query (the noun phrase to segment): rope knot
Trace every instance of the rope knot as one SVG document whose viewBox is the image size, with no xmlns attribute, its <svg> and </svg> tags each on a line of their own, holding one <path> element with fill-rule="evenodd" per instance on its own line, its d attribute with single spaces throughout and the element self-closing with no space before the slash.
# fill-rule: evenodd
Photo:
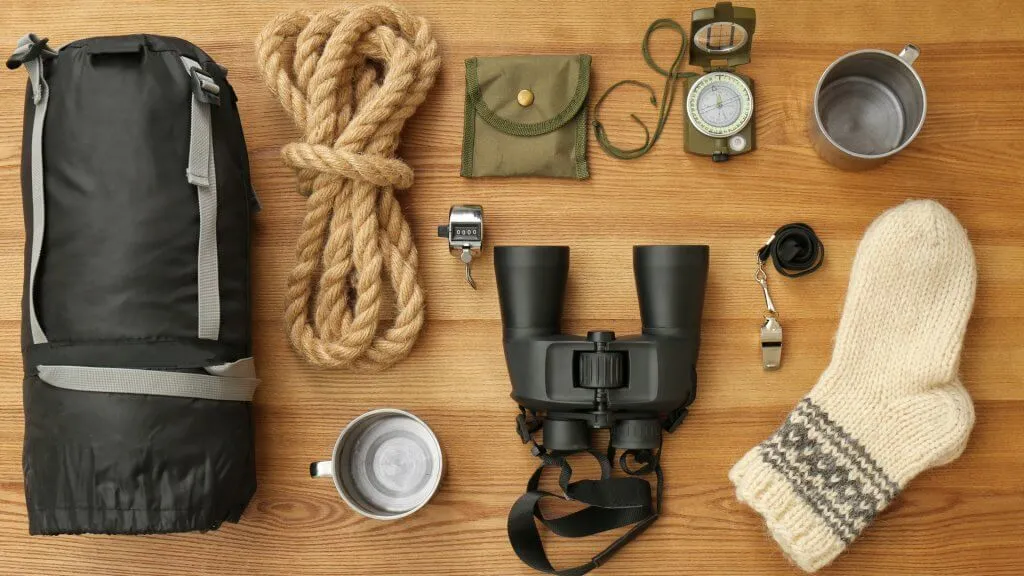
<svg viewBox="0 0 1024 576">
<path fill-rule="evenodd" d="M 365 153 L 352 152 L 348 150 L 303 142 L 293 142 L 282 147 L 282 157 L 285 163 L 298 171 L 308 171 L 365 182 L 378 187 L 389 187 L 401 190 L 410 188 L 413 183 L 413 171 L 405 162 L 399 159 Z"/>
</svg>

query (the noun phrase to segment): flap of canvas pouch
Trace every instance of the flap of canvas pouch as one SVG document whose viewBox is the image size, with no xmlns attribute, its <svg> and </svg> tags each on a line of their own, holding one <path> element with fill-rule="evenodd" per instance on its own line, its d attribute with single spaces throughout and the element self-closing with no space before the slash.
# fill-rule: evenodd
<svg viewBox="0 0 1024 576">
<path fill-rule="evenodd" d="M 586 161 L 586 104 L 589 88 L 591 59 L 589 55 L 528 55 L 479 58 L 471 58 L 466 61 L 466 121 L 463 152 L 463 176 L 545 176 L 583 178 L 589 177 Z M 501 135 L 526 138 L 528 141 L 494 138 Z M 529 91 L 527 105 L 520 101 L 520 92 Z M 488 135 L 479 128 L 484 124 L 495 131 Z"/>
<path fill-rule="evenodd" d="M 568 56 L 513 56 L 489 58 L 472 58 L 466 61 L 467 93 L 479 117 L 493 127 L 507 134 L 519 136 L 534 136 L 544 134 L 559 128 L 575 117 L 586 100 L 589 89 L 590 55 Z M 520 105 L 517 94 L 524 89 L 532 92 L 533 102 L 528 106 Z"/>
</svg>

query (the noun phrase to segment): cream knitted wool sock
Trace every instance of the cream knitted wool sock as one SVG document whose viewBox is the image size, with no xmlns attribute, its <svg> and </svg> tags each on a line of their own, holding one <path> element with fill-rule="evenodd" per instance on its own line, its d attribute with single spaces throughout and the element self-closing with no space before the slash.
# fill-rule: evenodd
<svg viewBox="0 0 1024 576">
<path fill-rule="evenodd" d="M 910 201 L 884 212 L 867 230 L 855 256 L 843 313 L 835 339 L 832 360 L 814 387 L 773 435 L 747 453 L 729 472 L 739 498 L 757 511 L 787 556 L 802 569 L 811 573 L 832 562 L 920 471 L 951 462 L 962 453 L 974 421 L 973 404 L 956 375 L 964 333 L 973 305 L 976 283 L 975 259 L 966 233 L 954 215 L 935 201 Z"/>
</svg>

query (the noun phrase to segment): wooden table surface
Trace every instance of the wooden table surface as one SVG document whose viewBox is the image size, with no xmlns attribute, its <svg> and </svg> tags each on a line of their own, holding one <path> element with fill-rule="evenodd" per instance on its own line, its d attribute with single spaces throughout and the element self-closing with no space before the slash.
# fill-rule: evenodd
<svg viewBox="0 0 1024 576">
<path fill-rule="evenodd" d="M 253 39 L 267 20 L 298 2 L 211 1 L 133 2 L 54 0 L 11 3 L 0 11 L 0 45 L 9 48 L 28 30 L 50 37 L 54 46 L 87 36 L 145 32 L 180 36 L 194 42 L 231 70 L 252 159 L 252 176 L 265 208 L 255 219 L 255 351 L 263 383 L 255 399 L 259 490 L 240 522 L 211 533 L 131 537 L 28 537 L 21 467 L 22 417 L 19 339 L 23 229 L 18 175 L 25 73 L 0 73 L 0 269 L 0 443 L 0 574 L 530 574 L 512 553 L 505 532 L 506 515 L 536 464 L 513 430 L 514 406 L 504 363 L 490 245 L 555 242 L 573 247 L 565 328 L 578 332 L 601 327 L 632 333 L 640 328 L 631 268 L 631 245 L 643 243 L 707 243 L 712 253 L 699 369 L 699 397 L 683 427 L 665 439 L 666 514 L 597 574 L 794 574 L 754 512 L 736 502 L 726 475 L 733 462 L 773 430 L 826 366 L 854 252 L 865 226 L 881 211 L 908 198 L 937 198 L 958 215 L 973 239 L 979 270 L 977 301 L 963 354 L 962 374 L 977 406 L 977 424 L 965 455 L 952 465 L 923 474 L 825 574 L 1024 574 L 1024 299 L 1024 144 L 1024 3 L 1013 1 L 747 1 L 759 11 L 751 64 L 742 68 L 757 84 L 757 151 L 722 164 L 683 153 L 679 99 L 660 143 L 643 159 L 625 163 L 607 157 L 590 137 L 591 180 L 459 179 L 465 58 L 476 55 L 585 52 L 594 55 L 593 97 L 622 77 L 661 82 L 642 62 L 639 43 L 650 21 L 671 16 L 689 28 L 689 11 L 712 2 L 593 2 L 409 1 L 408 8 L 430 19 L 444 54 L 444 70 L 427 103 L 406 127 L 401 153 L 416 171 L 416 186 L 401 197 L 419 246 L 422 279 L 428 294 L 428 322 L 414 353 L 395 369 L 376 377 L 312 369 L 291 352 L 283 332 L 284 289 L 304 204 L 277 150 L 298 135 L 254 68 Z M 889 165 L 866 173 L 843 173 L 819 160 L 809 145 L 804 125 L 817 77 L 834 58 L 853 49 L 875 47 L 896 51 L 911 40 L 923 50 L 917 66 L 928 88 L 928 120 L 916 141 Z M 447 470 L 440 492 L 424 510 L 400 522 L 364 520 L 342 504 L 330 482 L 308 478 L 308 462 L 327 457 L 339 430 L 357 414 L 383 405 L 410 409 L 435 428 L 445 451 Z M 809 222 L 827 244 L 828 260 L 820 272 L 797 281 L 770 279 L 786 328 L 785 366 L 772 374 L 760 370 L 757 337 L 763 297 L 753 280 L 754 250 L 778 225 L 794 221 Z M 481 203 L 486 208 L 488 249 L 477 267 L 478 292 L 465 286 L 460 265 L 434 233 L 452 203 Z M 628 142 L 636 133 L 626 114 L 634 109 L 654 121 L 641 93 L 624 91 L 603 112 L 611 134 Z M 608 538 L 551 545 L 557 562 L 581 561 Z M 659 59 L 669 59 L 676 40 L 669 32 L 655 37 Z"/>
</svg>

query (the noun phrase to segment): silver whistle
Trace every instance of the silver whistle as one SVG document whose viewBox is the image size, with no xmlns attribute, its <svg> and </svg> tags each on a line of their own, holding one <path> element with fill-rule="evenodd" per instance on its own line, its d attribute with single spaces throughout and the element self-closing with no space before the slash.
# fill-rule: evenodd
<svg viewBox="0 0 1024 576">
<path fill-rule="evenodd" d="M 455 205 L 450 208 L 448 225 L 438 226 L 438 236 L 447 239 L 450 254 L 459 258 L 465 264 L 465 279 L 472 288 L 476 290 L 476 284 L 472 276 L 471 265 L 474 258 L 479 255 L 482 248 L 483 238 L 483 210 L 481 205 Z"/>
<path fill-rule="evenodd" d="M 778 320 L 778 314 L 773 301 L 768 290 L 767 277 L 764 268 L 764 262 L 758 258 L 758 269 L 754 276 L 755 280 L 762 288 L 767 310 L 760 331 L 760 341 L 762 357 L 762 365 L 765 370 L 777 370 L 781 365 L 782 343 L 782 327 Z"/>
</svg>

